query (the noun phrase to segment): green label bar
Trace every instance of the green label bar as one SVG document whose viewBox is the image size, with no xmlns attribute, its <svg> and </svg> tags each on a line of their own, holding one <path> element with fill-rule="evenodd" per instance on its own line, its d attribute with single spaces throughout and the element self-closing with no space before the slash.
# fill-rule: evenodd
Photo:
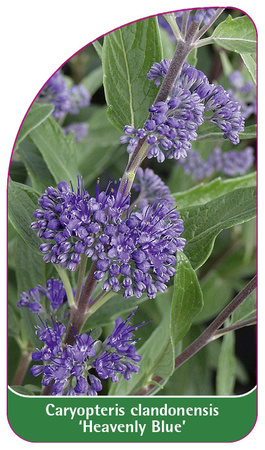
<svg viewBox="0 0 265 450">
<path fill-rule="evenodd" d="M 8 417 L 10 425 L 14 432 L 23 439 L 33 442 L 233 442 L 245 437 L 254 427 L 256 419 L 256 388 L 243 396 L 223 397 L 165 397 L 159 396 L 149 397 L 47 397 L 22 396 L 8 388 Z"/>
</svg>

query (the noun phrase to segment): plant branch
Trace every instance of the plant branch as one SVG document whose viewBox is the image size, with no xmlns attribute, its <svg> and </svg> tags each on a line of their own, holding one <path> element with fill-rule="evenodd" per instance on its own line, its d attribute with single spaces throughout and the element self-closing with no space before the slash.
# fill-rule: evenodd
<svg viewBox="0 0 265 450">
<path fill-rule="evenodd" d="M 73 345 L 75 341 L 74 338 L 75 336 L 73 330 L 74 329 L 77 334 L 79 334 L 84 323 L 87 317 L 87 309 L 93 292 L 97 281 L 94 277 L 94 273 L 97 268 L 96 265 L 96 261 L 92 263 L 92 264 L 90 269 L 85 283 L 80 295 L 80 297 L 77 305 L 75 304 L 71 307 L 70 318 L 64 341 L 65 344 Z"/>
<path fill-rule="evenodd" d="M 215 332 L 212 338 L 212 340 L 213 340 L 220 337 L 226 333 L 230 331 L 232 331 L 240 329 L 246 326 L 253 325 L 256 323 L 257 319 L 257 317 L 254 317 L 238 323 L 237 323 L 225 328 L 221 328 Z"/>
<path fill-rule="evenodd" d="M 75 341 L 75 335 L 72 329 L 74 329 L 76 334 L 79 334 L 87 318 L 88 312 L 87 314 L 88 305 L 97 282 L 94 278 L 94 273 L 96 269 L 96 260 L 91 266 L 85 283 L 80 295 L 78 303 L 79 304 L 73 303 L 70 310 L 70 317 L 64 340 L 64 344 L 74 345 Z M 51 395 L 52 391 L 53 380 L 50 385 L 43 388 L 42 395 Z"/>
<path fill-rule="evenodd" d="M 196 41 L 198 41 L 212 25 L 222 13 L 225 9 L 226 8 L 218 8 L 217 12 L 215 14 L 211 19 L 208 24 L 203 26 L 198 32 L 196 36 Z"/>
<path fill-rule="evenodd" d="M 205 346 L 212 341 L 212 338 L 215 334 L 220 328 L 226 320 L 245 300 L 255 289 L 257 284 L 257 276 L 254 276 L 244 289 L 237 294 L 234 298 L 215 319 L 197 339 L 184 350 L 181 354 L 176 357 L 175 362 L 175 371 Z M 154 390 L 157 383 L 161 384 L 164 380 L 159 376 L 155 376 L 153 380 L 150 383 L 150 384 L 140 389 L 135 395 L 148 395 Z"/>
<path fill-rule="evenodd" d="M 188 55 L 194 47 L 193 40 L 198 29 L 198 24 L 194 23 L 191 23 L 184 40 L 179 40 L 176 50 L 166 75 L 162 83 L 154 102 L 154 104 L 161 101 L 165 102 Z M 146 135 L 144 138 L 140 139 L 136 148 L 130 158 L 120 184 L 120 191 L 123 190 L 125 183 L 127 183 L 126 194 L 130 191 L 136 171 L 146 156 L 148 151 L 149 145 L 146 145 Z M 151 114 L 147 117 L 150 118 Z"/>
</svg>

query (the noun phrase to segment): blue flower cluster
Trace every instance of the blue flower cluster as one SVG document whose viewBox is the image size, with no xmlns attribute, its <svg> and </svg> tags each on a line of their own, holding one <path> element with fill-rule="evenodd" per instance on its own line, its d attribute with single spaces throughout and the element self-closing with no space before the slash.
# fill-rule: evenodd
<svg viewBox="0 0 265 450">
<path fill-rule="evenodd" d="M 214 172 L 218 172 L 227 176 L 236 176 L 245 174 L 253 165 L 255 159 L 253 147 L 247 147 L 241 151 L 222 152 L 218 146 L 207 159 L 203 160 L 197 151 L 189 151 L 187 157 L 179 159 L 178 164 L 183 167 L 185 173 L 191 175 L 194 180 L 202 180 L 203 178 L 211 176 Z"/>
<path fill-rule="evenodd" d="M 111 190 L 109 185 L 105 191 L 99 192 L 99 183 L 97 183 L 96 195 L 92 198 L 83 188 L 82 179 L 78 177 L 78 186 L 77 193 L 65 182 L 58 183 L 57 188 L 48 187 L 39 200 L 40 208 L 34 212 L 35 221 L 30 226 L 37 231 L 37 236 L 46 241 L 40 245 L 40 249 L 44 255 L 44 261 L 59 265 L 70 270 L 76 270 L 76 265 L 80 263 L 82 254 L 96 262 L 97 269 L 94 273 L 94 278 L 98 281 L 103 280 L 102 287 L 104 291 L 113 290 L 118 293 L 121 289 L 125 298 L 133 296 L 141 297 L 145 290 L 149 298 L 154 298 L 157 291 L 165 291 L 166 283 L 175 272 L 176 259 L 175 255 L 177 251 L 182 251 L 185 244 L 185 239 L 179 237 L 184 230 L 183 223 L 177 211 L 172 208 L 172 201 L 158 199 L 151 205 L 147 204 L 143 209 L 130 209 L 130 195 L 125 194 L 126 185 L 122 191 L 119 190 L 119 183 L 115 183 Z"/>
<path fill-rule="evenodd" d="M 17 307 L 27 307 L 32 312 L 37 313 L 41 313 L 45 312 L 43 299 L 46 298 L 50 301 L 50 312 L 52 313 L 56 311 L 63 303 L 67 301 L 67 296 L 63 285 L 61 281 L 52 278 L 47 281 L 45 288 L 39 285 L 29 290 L 29 292 L 24 292 L 20 295 L 20 299 L 17 303 Z"/>
<path fill-rule="evenodd" d="M 155 103 L 149 110 L 151 116 L 144 124 L 143 128 L 136 129 L 128 124 L 124 129 L 125 135 L 120 137 L 120 141 L 127 144 L 127 152 L 132 153 L 138 145 L 139 140 L 145 138 L 149 146 L 147 158 L 156 157 L 158 162 L 163 162 L 165 158 L 177 160 L 181 157 L 186 157 L 191 147 L 191 142 L 197 139 L 197 128 L 206 121 L 218 127 L 223 133 L 223 138 L 228 139 L 234 145 L 239 142 L 239 133 L 244 130 L 244 119 L 241 113 L 239 104 L 231 98 L 222 86 L 210 84 L 205 74 L 188 63 L 184 63 L 181 72 L 174 85 L 167 100 Z M 154 80 L 157 87 L 166 74 L 171 60 L 164 60 L 160 64 L 154 63 L 146 78 Z"/>
<path fill-rule="evenodd" d="M 101 380 L 109 379 L 113 382 L 119 381 L 119 375 L 123 375 L 125 380 L 129 380 L 132 373 L 138 373 L 140 369 L 139 365 L 135 364 L 141 362 L 141 357 L 136 351 L 135 345 L 136 341 L 133 332 L 141 326 L 145 325 L 144 323 L 133 325 L 129 324 L 130 319 L 137 309 L 124 321 L 120 318 L 116 319 L 114 328 L 112 332 L 103 343 L 100 341 L 94 341 L 90 333 L 75 334 L 75 345 L 63 344 L 62 339 L 65 332 L 65 326 L 56 322 L 52 319 L 52 326 L 47 325 L 47 321 L 37 328 L 38 338 L 45 344 L 42 348 L 32 353 L 32 361 L 42 361 L 46 364 L 40 365 L 33 365 L 30 371 L 33 376 L 37 376 L 42 375 L 42 386 L 48 386 L 52 385 L 52 395 L 58 395 L 77 396 L 81 395 L 94 396 L 98 394 L 102 389 L 102 385 Z M 90 373 L 92 370 L 96 375 Z"/>
<path fill-rule="evenodd" d="M 40 93 L 37 99 L 39 101 L 50 103 L 54 106 L 53 118 L 62 120 L 68 114 L 73 115 L 77 115 L 82 108 L 89 106 L 91 97 L 84 85 L 74 85 L 69 89 L 60 71 L 57 71 L 48 81 Z M 63 132 L 67 135 L 71 132 L 74 132 L 76 141 L 79 142 L 87 135 L 88 127 L 85 122 L 77 123 L 73 122 L 68 126 L 62 128 Z"/>
<path fill-rule="evenodd" d="M 241 113 L 245 119 L 249 118 L 252 114 L 256 114 L 256 93 L 254 87 L 253 81 L 245 81 L 243 76 L 240 71 L 236 70 L 231 73 L 228 79 L 231 86 L 228 90 L 229 95 L 236 101 L 240 104 L 241 108 Z"/>
<path fill-rule="evenodd" d="M 132 188 L 138 195 L 138 196 L 134 203 L 138 206 L 136 207 L 141 210 L 149 204 L 153 203 L 158 199 L 161 201 L 166 201 L 168 205 L 173 207 L 175 203 L 174 199 L 171 195 L 168 187 L 161 179 L 158 175 L 156 175 L 152 169 L 148 168 L 144 170 L 140 167 L 139 167 L 136 174 L 135 181 Z"/>
</svg>

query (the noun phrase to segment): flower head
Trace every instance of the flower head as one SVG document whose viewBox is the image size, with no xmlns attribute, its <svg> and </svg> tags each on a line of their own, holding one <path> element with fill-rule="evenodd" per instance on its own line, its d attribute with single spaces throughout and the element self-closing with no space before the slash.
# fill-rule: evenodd
<svg viewBox="0 0 265 450">
<path fill-rule="evenodd" d="M 134 296 L 141 297 L 145 291 L 149 298 L 155 298 L 157 291 L 164 291 L 166 288 L 166 284 L 174 274 L 176 261 L 175 255 L 177 251 L 182 251 L 185 244 L 185 240 L 179 236 L 184 230 L 182 221 L 179 217 L 178 212 L 172 209 L 168 203 L 156 201 L 152 206 L 147 206 L 140 212 L 132 213 L 115 228 L 110 236 L 110 240 L 103 255 L 99 259 L 97 263 L 98 270 L 95 274 L 96 279 L 105 279 L 102 286 L 103 290 L 108 290 L 111 288 L 116 292 L 122 289 L 124 298 Z"/>
<path fill-rule="evenodd" d="M 68 89 L 66 84 L 61 73 L 58 70 L 48 81 L 43 89 L 39 95 L 39 100 L 44 101 L 53 105 L 55 109 L 54 108 L 53 116 L 58 119 L 63 118 L 68 111 L 70 106 L 70 102 Z"/>
<path fill-rule="evenodd" d="M 156 157 L 158 162 L 163 162 L 165 158 L 177 160 L 187 156 L 187 152 L 191 147 L 191 142 L 197 139 L 197 129 L 205 120 L 216 126 L 223 132 L 223 139 L 229 139 L 234 145 L 239 142 L 238 134 L 244 130 L 244 119 L 240 111 L 240 106 L 222 86 L 215 86 L 209 82 L 205 74 L 185 62 L 180 74 L 171 90 L 170 94 L 166 101 L 157 102 L 149 108 L 150 118 L 145 122 L 143 127 L 137 130 L 130 126 L 124 128 L 125 135 L 121 137 L 121 143 L 127 143 L 127 152 L 132 153 L 137 146 L 140 139 L 145 138 L 149 146 L 147 158 Z M 160 84 L 162 78 L 166 75 L 171 60 L 164 60 L 159 64 L 155 62 L 147 76 L 148 80 L 154 79 L 156 87 Z"/>
<path fill-rule="evenodd" d="M 46 365 L 34 365 L 30 371 L 33 376 L 37 376 L 42 375 L 42 382 L 43 386 L 48 386 L 52 384 L 52 395 L 65 395 L 72 396 L 81 395 L 94 396 L 102 390 L 102 384 L 100 380 L 104 380 L 110 378 L 112 382 L 117 382 L 121 373 L 126 380 L 131 379 L 131 373 L 139 373 L 140 367 L 134 363 L 141 361 L 141 356 L 136 353 L 133 331 L 137 330 L 139 325 L 131 326 L 128 322 L 136 310 L 124 321 L 120 318 L 116 319 L 114 330 L 101 346 L 100 352 L 96 354 L 95 343 L 90 334 L 84 333 L 77 335 L 74 331 L 75 337 L 75 341 L 74 345 L 64 344 L 62 339 L 65 331 L 65 326 L 56 322 L 52 318 L 52 326 L 42 322 L 42 327 L 37 327 L 38 338 L 45 343 L 44 347 L 40 350 L 36 350 L 32 355 L 33 361 L 43 361 Z M 92 367 L 98 376 L 90 373 Z M 140 326 L 144 326 L 143 322 Z"/>
<path fill-rule="evenodd" d="M 81 85 L 75 85 L 70 88 L 69 93 L 69 99 L 70 103 L 69 108 L 69 113 L 73 115 L 74 115 L 78 114 L 80 109 L 87 107 L 90 103 L 91 97 L 84 85 L 80 84 Z"/>
<path fill-rule="evenodd" d="M 52 278 L 47 281 L 45 288 L 39 285 L 29 290 L 29 292 L 23 292 L 20 297 L 20 299 L 17 303 L 17 307 L 27 307 L 32 312 L 40 313 L 45 312 L 44 304 L 42 300 L 46 297 L 50 302 L 50 311 L 53 312 L 61 305 L 65 302 L 67 298 L 65 290 L 63 285 L 61 281 Z"/>
<path fill-rule="evenodd" d="M 151 206 L 145 202 L 145 206 L 137 209 L 130 209 L 130 196 L 125 193 L 125 188 L 119 191 L 119 183 L 115 183 L 112 190 L 109 185 L 105 191 L 100 192 L 98 182 L 95 197 L 91 197 L 83 188 L 81 179 L 79 177 L 77 194 L 64 182 L 58 184 L 56 189 L 49 187 L 39 201 L 41 208 L 35 211 L 34 216 L 38 220 L 32 223 L 32 228 L 38 230 L 38 236 L 47 241 L 40 246 L 45 261 L 60 265 L 73 271 L 80 262 L 82 253 L 96 262 L 97 269 L 94 274 L 94 278 L 98 281 L 103 280 L 102 289 L 106 291 L 111 289 L 117 292 L 122 289 L 124 298 L 133 296 L 140 297 L 145 290 L 150 298 L 154 298 L 157 291 L 164 291 L 168 280 L 175 273 L 176 251 L 182 251 L 186 241 L 179 236 L 183 231 L 183 223 L 179 216 L 178 212 L 172 209 L 173 199 L 169 194 L 164 192 L 164 198 L 158 198 Z"/>
<path fill-rule="evenodd" d="M 249 118 L 252 114 L 256 114 L 256 95 L 253 82 L 251 81 L 245 81 L 241 72 L 239 71 L 235 71 L 230 74 L 229 78 L 229 82 L 231 86 L 228 90 L 229 94 L 234 100 L 240 104 L 242 114 L 245 119 Z"/>
<path fill-rule="evenodd" d="M 229 176 L 243 175 L 253 166 L 254 160 L 254 149 L 251 147 L 247 147 L 241 151 L 222 152 L 220 148 L 216 147 L 206 160 L 202 159 L 198 152 L 192 151 L 188 152 L 187 158 L 179 160 L 178 163 L 184 169 L 185 173 L 191 175 L 192 178 L 196 180 L 201 180 L 206 177 L 211 175 L 215 172 L 223 173 L 224 175 Z"/>
<path fill-rule="evenodd" d="M 108 217 L 114 220 L 129 206 L 129 197 L 124 197 L 119 193 L 117 183 L 112 190 L 108 189 L 100 193 L 98 186 L 95 198 L 89 196 L 88 192 L 83 189 L 83 183 L 81 178 L 78 178 L 78 188 L 76 194 L 70 186 L 65 182 L 58 183 L 57 188 L 47 188 L 44 194 L 40 197 L 39 202 L 41 209 L 34 211 L 34 216 L 37 220 L 31 224 L 31 227 L 37 231 L 37 235 L 47 242 L 40 245 L 40 250 L 45 254 L 44 258 L 45 262 L 51 262 L 54 264 L 58 264 L 70 270 L 75 270 L 76 265 L 80 263 L 82 254 L 86 253 L 88 257 L 94 255 L 93 244 L 98 243 L 97 249 L 101 248 L 103 238 L 99 234 Z"/>
</svg>

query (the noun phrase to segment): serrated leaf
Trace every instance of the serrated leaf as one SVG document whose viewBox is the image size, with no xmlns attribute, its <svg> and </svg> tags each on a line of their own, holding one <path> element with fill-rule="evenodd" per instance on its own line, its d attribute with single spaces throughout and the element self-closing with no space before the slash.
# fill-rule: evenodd
<svg viewBox="0 0 265 450">
<path fill-rule="evenodd" d="M 201 289 L 196 275 L 187 257 L 182 253 L 178 251 L 177 256 L 176 273 L 174 279 L 174 289 L 171 308 L 170 328 L 173 345 L 175 347 L 178 343 L 185 335 L 189 329 L 195 316 L 197 315 L 202 308 L 203 304 L 203 299 Z"/>
<path fill-rule="evenodd" d="M 185 191 L 174 194 L 172 194 L 175 200 L 178 207 L 181 208 L 205 203 L 238 188 L 256 186 L 256 172 L 254 172 L 249 174 L 242 176 L 224 180 L 220 178 L 216 178 L 208 183 L 202 183 L 192 188 Z"/>
<path fill-rule="evenodd" d="M 180 216 L 184 222 L 184 232 L 181 237 L 186 238 L 187 242 L 184 249 L 184 253 L 186 254 L 195 270 L 199 268 L 207 259 L 211 253 L 217 235 L 223 230 L 237 225 L 253 218 L 256 214 L 256 188 L 254 187 L 236 189 L 204 204 L 190 207 L 180 210 Z"/>
<path fill-rule="evenodd" d="M 229 15 L 225 21 L 219 24 L 212 34 L 212 38 L 215 43 L 219 45 L 228 50 L 237 52 L 241 54 L 248 53 L 255 53 L 256 49 L 256 33 L 255 28 L 251 20 L 246 16 L 239 17 L 234 19 Z"/>
<path fill-rule="evenodd" d="M 65 136 L 59 124 L 51 118 L 48 118 L 35 129 L 30 132 L 30 137 L 39 150 L 49 170 L 58 184 L 61 181 L 65 181 L 68 183 L 72 182 L 74 188 L 76 188 L 78 171 L 77 164 L 76 150 L 75 145 L 75 140 L 73 135 Z"/>
<path fill-rule="evenodd" d="M 20 143 L 32 130 L 38 126 L 51 115 L 54 109 L 54 106 L 49 104 L 45 104 L 34 102 L 31 107 L 23 122 L 17 139 L 16 144 Z"/>
<path fill-rule="evenodd" d="M 131 125 L 137 128 L 142 126 L 148 115 L 148 110 L 152 104 L 157 94 L 157 88 L 146 77 L 153 63 L 162 59 L 162 53 L 159 30 L 156 17 L 152 17 L 147 19 L 135 22 L 126 26 L 122 27 L 107 35 L 104 40 L 103 51 L 103 78 L 106 100 L 109 107 L 108 116 L 112 123 L 122 132 L 125 125 Z"/>
<path fill-rule="evenodd" d="M 34 219 L 33 212 L 37 209 L 38 203 L 39 194 L 28 186 L 15 182 L 10 179 L 9 183 L 8 196 L 8 214 L 10 222 L 22 238 L 35 252 L 40 253 L 39 247 L 40 245 L 40 239 L 37 237 L 35 231 L 31 229 L 30 225 Z"/>
</svg>

